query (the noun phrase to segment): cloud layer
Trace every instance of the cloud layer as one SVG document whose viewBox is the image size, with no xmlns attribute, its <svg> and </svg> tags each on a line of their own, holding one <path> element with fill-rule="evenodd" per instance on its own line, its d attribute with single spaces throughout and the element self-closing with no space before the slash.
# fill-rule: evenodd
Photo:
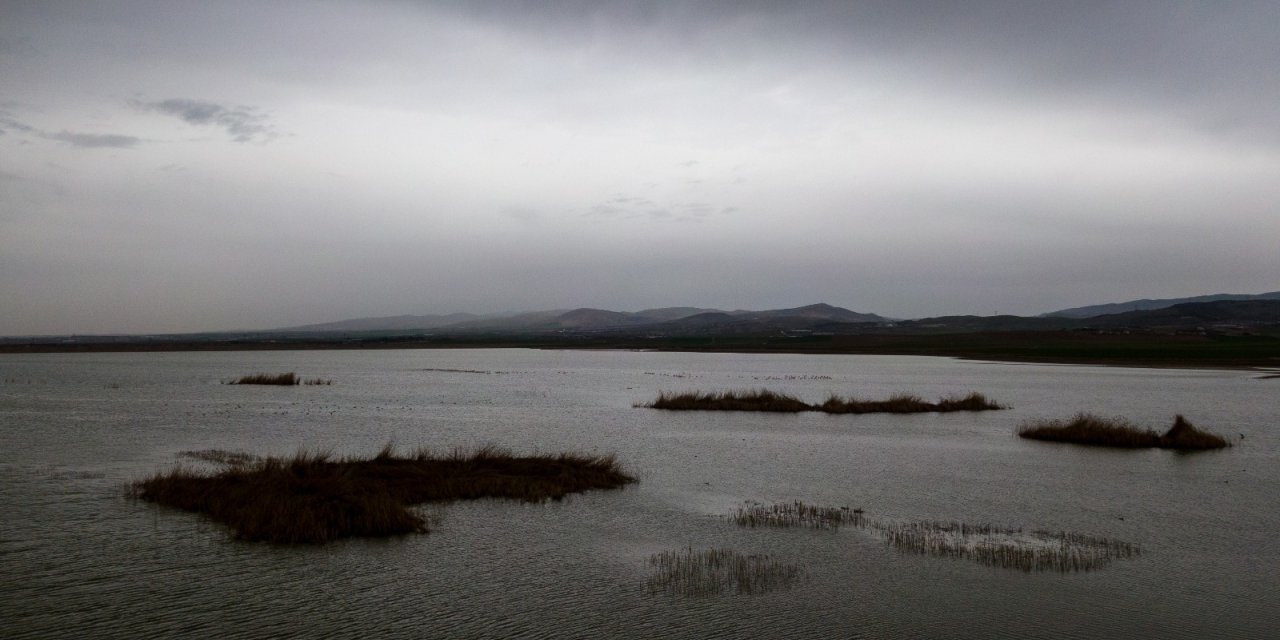
<svg viewBox="0 0 1280 640">
<path fill-rule="evenodd" d="M 253 107 L 245 106 L 225 106 L 213 102 L 187 99 L 173 98 L 151 102 L 133 101 L 135 107 L 177 117 L 189 124 L 197 126 L 213 126 L 223 129 L 236 142 L 266 141 L 274 137 L 275 133 L 266 116 Z"/>
<path fill-rule="evenodd" d="M 730 308 L 794 306 L 820 301 L 901 318 L 952 313 L 1025 313 L 1116 300 L 1280 289 L 1280 110 L 1278 6 L 1274 3 L 772 2 L 549 2 L 534 11 L 507 2 L 229 2 L 174 5 L 156 0 L 108 0 L 85 4 L 11 2 L 0 25 L 0 179 L 0 299 L 18 301 L 0 315 L 0 334 L 265 328 L 361 316 L 593 306 L 626 309 L 686 304 Z"/>
</svg>

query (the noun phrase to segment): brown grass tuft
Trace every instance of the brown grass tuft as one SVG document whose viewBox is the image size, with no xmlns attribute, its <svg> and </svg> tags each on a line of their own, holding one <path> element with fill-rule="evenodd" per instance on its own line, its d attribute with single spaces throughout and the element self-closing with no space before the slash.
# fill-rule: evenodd
<svg viewBox="0 0 1280 640">
<path fill-rule="evenodd" d="M 811 406 L 799 399 L 789 395 L 762 389 L 763 390 L 729 391 L 712 393 L 702 392 L 671 393 L 661 392 L 655 401 L 640 406 L 650 408 L 672 410 L 758 411 L 767 412 L 800 412 L 813 410 Z"/>
<path fill-rule="evenodd" d="M 1007 408 L 978 393 L 943 398 L 936 402 L 928 402 L 913 394 L 898 393 L 885 400 L 861 400 L 833 395 L 819 405 L 811 405 L 793 396 L 766 390 L 753 391 L 697 392 L 674 393 L 662 392 L 654 402 L 635 405 L 640 407 L 673 410 L 701 410 L 791 412 L 818 411 L 835 414 L 891 413 L 903 414 L 914 413 L 995 410 Z"/>
<path fill-rule="evenodd" d="M 1151 429 L 1140 427 L 1123 418 L 1105 418 L 1084 412 L 1076 414 L 1071 420 L 1042 420 L 1025 423 L 1019 427 L 1017 434 L 1024 438 L 1048 441 L 1122 448 L 1160 448 L 1184 450 L 1200 450 L 1221 448 L 1231 446 L 1228 442 L 1219 436 L 1198 429 L 1178 414 L 1173 425 L 1163 436 Z"/>
<path fill-rule="evenodd" d="M 572 454 L 518 456 L 497 447 L 484 447 L 469 455 L 458 451 L 441 457 L 421 449 L 409 457 L 398 457 L 389 445 L 374 457 L 337 459 L 328 452 L 300 452 L 291 458 L 270 457 L 229 465 L 219 473 L 209 474 L 180 467 L 134 483 L 130 494 L 139 499 L 204 515 L 231 528 L 238 539 L 279 543 L 321 543 L 350 536 L 386 536 L 427 531 L 427 522 L 407 508 L 412 504 L 483 498 L 503 498 L 534 502 L 560 499 L 569 494 L 594 489 L 618 488 L 637 480 L 622 470 L 613 457 Z"/>
<path fill-rule="evenodd" d="M 1160 448 L 1183 450 L 1206 450 L 1223 448 L 1231 446 L 1223 437 L 1197 428 L 1179 414 L 1175 416 L 1175 422 L 1168 431 L 1160 437 Z"/>
<path fill-rule="evenodd" d="M 260 373 L 243 376 L 231 382 L 230 384 L 245 385 L 272 385 L 291 386 L 300 384 L 300 380 L 293 371 L 286 373 L 276 374 Z"/>
</svg>

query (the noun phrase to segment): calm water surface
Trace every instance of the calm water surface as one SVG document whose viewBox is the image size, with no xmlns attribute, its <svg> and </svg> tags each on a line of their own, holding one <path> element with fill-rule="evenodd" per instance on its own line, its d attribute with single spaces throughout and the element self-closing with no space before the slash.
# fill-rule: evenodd
<svg viewBox="0 0 1280 640">
<path fill-rule="evenodd" d="M 520 637 L 855 638 L 1014 637 L 1272 638 L 1280 621 L 1280 380 L 1259 380 L 1253 373 L 974 363 L 935 358 L 494 350 L 359 351 L 0 355 L 0 637 Z M 235 542 L 216 524 L 122 497 L 129 481 L 176 463 L 178 451 L 215 448 L 288 455 L 302 448 L 368 455 L 387 443 L 445 449 L 495 443 L 523 452 L 613 452 L 642 482 L 622 491 L 594 492 L 545 506 L 486 500 L 426 508 L 432 533 L 386 540 L 355 540 L 319 547 L 284 547 Z M 1143 555 L 1088 573 L 1026 573 L 944 558 L 900 554 L 863 530 L 743 530 L 721 517 L 745 501 L 796 501 L 863 508 L 870 517 L 889 520 L 937 519 L 1086 533 L 1140 543 Z M 819 401 L 831 392 L 879 398 L 902 390 L 930 397 L 976 389 L 1014 407 L 1000 413 L 901 416 L 762 415 L 741 413 L 670 413 L 632 407 L 663 391 L 761 388 Z M 649 594 L 644 587 L 650 554 L 690 547 L 765 553 L 803 566 L 808 577 L 790 591 L 694 598 Z M 1190 455 L 1161 451 L 1111 451 L 1024 441 L 1012 436 L 1018 422 L 1035 417 L 1066 417 L 1083 409 L 1165 427 L 1176 412 L 1235 441 L 1233 449 Z M 224 386 L 223 381 L 260 370 L 334 379 L 332 387 Z"/>
</svg>

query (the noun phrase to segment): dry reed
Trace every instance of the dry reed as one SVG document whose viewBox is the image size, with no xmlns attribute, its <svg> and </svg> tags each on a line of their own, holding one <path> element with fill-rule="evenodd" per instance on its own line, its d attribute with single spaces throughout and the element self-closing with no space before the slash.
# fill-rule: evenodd
<svg viewBox="0 0 1280 640">
<path fill-rule="evenodd" d="M 672 410 L 709 410 L 732 411 L 794 412 L 817 411 L 836 414 L 890 413 L 896 414 L 996 410 L 1009 408 L 987 398 L 984 394 L 974 392 L 964 396 L 947 396 L 936 402 L 928 402 L 913 394 L 900 393 L 892 395 L 888 400 L 863 400 L 832 395 L 819 405 L 809 404 L 794 396 L 762 389 L 758 390 L 711 392 L 687 392 L 681 393 L 663 392 L 652 402 L 634 405 L 639 407 Z"/>
<path fill-rule="evenodd" d="M 824 529 L 837 529 L 842 525 L 863 526 L 863 510 L 846 507 L 826 507 L 807 504 L 798 500 L 790 503 L 779 503 L 768 505 L 752 502 L 740 506 L 729 518 L 739 525 L 752 528 L 759 527 L 802 527 Z"/>
<path fill-rule="evenodd" d="M 222 464 L 225 468 L 213 474 L 180 467 L 133 483 L 130 492 L 134 498 L 201 514 L 229 527 L 238 539 L 279 543 L 320 543 L 349 536 L 384 536 L 427 531 L 427 522 L 407 508 L 413 504 L 483 498 L 502 498 L 534 502 L 558 500 L 571 493 L 621 487 L 637 480 L 623 471 L 613 457 L 572 454 L 520 456 L 490 445 L 469 453 L 458 450 L 441 456 L 422 449 L 407 457 L 397 456 L 389 445 L 373 458 L 337 458 L 326 452 L 301 452 L 290 458 L 271 457 L 256 459 L 246 454 L 218 451 L 190 452 L 190 457 Z"/>
<path fill-rule="evenodd" d="M 675 393 L 661 392 L 656 400 L 650 403 L 636 406 L 650 408 L 672 410 L 710 410 L 733 411 L 797 412 L 814 410 L 812 406 L 793 396 L 762 389 L 762 390 Z"/>
<path fill-rule="evenodd" d="M 653 571 L 645 582 L 646 589 L 653 594 L 661 593 L 684 596 L 706 596 L 724 593 L 753 594 L 790 588 L 805 577 L 803 568 L 766 555 L 748 555 L 729 549 L 712 549 L 695 551 L 691 547 L 683 550 L 661 552 L 650 557 L 648 563 Z"/>
<path fill-rule="evenodd" d="M 243 376 L 229 383 L 237 385 L 269 385 L 292 386 L 300 384 L 300 380 L 293 371 L 279 374 L 260 373 Z"/>
<path fill-rule="evenodd" d="M 901 552 L 969 560 L 988 566 L 1025 571 L 1051 571 L 1066 572 L 1089 571 L 1105 567 L 1114 560 L 1141 555 L 1139 546 L 1118 540 L 1069 532 L 1029 531 L 986 524 L 973 525 L 960 522 L 919 521 L 909 522 L 878 521 L 865 518 L 862 510 L 811 505 L 796 501 L 769 505 L 748 503 L 729 515 L 729 519 L 744 527 L 801 527 L 833 529 L 848 525 L 882 538 L 887 545 Z"/>
<path fill-rule="evenodd" d="M 1202 450 L 1222 448 L 1231 446 L 1223 437 L 1198 429 L 1182 416 L 1177 415 L 1171 428 L 1162 435 L 1151 429 L 1138 426 L 1124 418 L 1105 418 L 1081 412 L 1069 420 L 1040 420 L 1025 423 L 1018 428 L 1017 435 L 1024 438 L 1048 441 L 1122 448 L 1160 448 L 1182 450 Z"/>
<path fill-rule="evenodd" d="M 902 552 L 965 559 L 988 566 L 1021 570 L 1025 572 L 1041 571 L 1074 572 L 1101 569 L 1117 559 L 1140 555 L 1139 547 L 1122 541 L 1067 532 L 1031 531 L 987 525 L 970 525 L 959 522 L 918 521 L 890 524 L 878 523 L 874 525 L 878 533 L 885 538 L 886 544 Z"/>
</svg>

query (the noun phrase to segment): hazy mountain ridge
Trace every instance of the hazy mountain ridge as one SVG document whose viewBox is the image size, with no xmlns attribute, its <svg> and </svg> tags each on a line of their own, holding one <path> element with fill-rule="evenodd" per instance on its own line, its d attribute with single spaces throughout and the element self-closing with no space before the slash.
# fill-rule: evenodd
<svg viewBox="0 0 1280 640">
<path fill-rule="evenodd" d="M 441 330 L 464 332 L 499 331 L 604 330 L 631 327 L 650 326 L 658 330 L 669 324 L 703 316 L 708 318 L 691 321 L 690 327 L 721 323 L 735 325 L 743 328 L 779 323 L 799 328 L 820 322 L 882 322 L 887 319 L 874 314 L 861 313 L 823 303 L 795 308 L 752 311 L 739 310 L 731 312 L 694 307 L 674 307 L 647 309 L 639 312 L 624 312 L 592 308 L 540 311 L 503 316 L 480 316 L 473 314 L 428 315 L 416 316 L 411 315 L 356 319 L 276 329 L 280 332 L 335 332 Z M 715 322 L 708 321 L 710 317 L 716 318 Z M 682 325 L 676 324 L 668 328 L 675 328 Z"/>
<path fill-rule="evenodd" d="M 1280 297 L 1273 299 L 1223 300 L 1177 304 L 1160 309 L 1135 311 L 1087 318 L 1091 324 L 1101 326 L 1165 326 L 1179 328 L 1189 328 L 1193 326 L 1232 324 L 1247 325 L 1280 323 Z"/>
<path fill-rule="evenodd" d="M 304 325 L 280 329 L 277 331 L 310 332 L 378 331 L 428 329 L 480 320 L 483 316 L 467 313 L 454 313 L 439 315 L 405 315 L 351 319 L 339 321 Z"/>
<path fill-rule="evenodd" d="M 1186 330 L 1224 325 L 1267 326 L 1280 324 L 1280 293 L 1192 302 L 1078 318 L 1060 315 L 1022 316 L 943 316 L 911 320 L 893 320 L 876 314 L 862 313 L 824 303 L 781 309 L 727 311 L 694 307 L 669 307 L 630 312 L 593 308 L 550 310 L 487 317 L 470 314 L 434 315 L 355 319 L 276 330 L 285 334 L 328 333 L 426 333 L 440 335 L 585 333 L 611 335 L 643 335 L 660 337 L 769 334 L 891 334 L 914 333 L 924 334 L 1095 329 L 1147 329 Z M 1110 308 L 1114 305 L 1100 305 L 1088 308 Z"/>
<path fill-rule="evenodd" d="M 1079 319 L 1137 311 L 1152 311 L 1189 303 L 1201 303 L 1225 301 L 1268 300 L 1280 300 L 1280 291 L 1257 294 L 1213 294 L 1183 298 L 1165 299 L 1142 299 L 1123 302 L 1093 305 L 1064 309 L 1042 314 L 1038 317 L 1074 318 Z"/>
</svg>

